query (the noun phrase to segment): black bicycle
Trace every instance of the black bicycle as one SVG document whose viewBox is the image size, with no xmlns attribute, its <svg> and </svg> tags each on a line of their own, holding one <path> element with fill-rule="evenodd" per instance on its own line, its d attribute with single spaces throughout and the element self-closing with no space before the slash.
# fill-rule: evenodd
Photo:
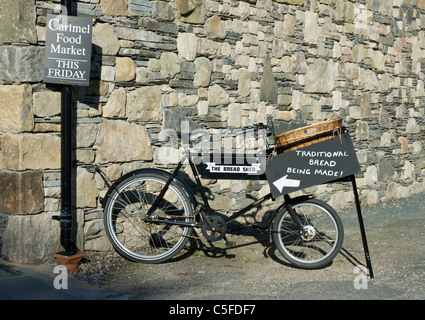
<svg viewBox="0 0 425 320">
<path fill-rule="evenodd" d="M 159 169 L 142 169 L 133 171 L 123 176 L 115 183 L 110 182 L 109 189 L 104 199 L 104 224 L 107 236 L 118 253 L 129 260 L 144 263 L 162 263 L 172 258 L 182 250 L 190 239 L 194 228 L 200 228 L 203 236 L 210 242 L 218 241 L 226 238 L 228 224 L 240 216 L 270 200 L 274 200 L 271 193 L 261 198 L 230 216 L 224 218 L 211 209 L 200 177 L 211 177 L 222 179 L 266 180 L 264 172 L 268 156 L 274 151 L 268 147 L 263 155 L 244 155 L 238 159 L 238 155 L 190 153 L 188 145 L 205 135 L 199 132 L 183 135 L 176 133 L 184 148 L 184 155 L 172 173 Z M 295 266 L 306 269 L 314 269 L 326 266 L 334 259 L 342 246 L 344 234 L 341 219 L 332 207 L 320 200 L 307 196 L 293 198 L 284 194 L 282 203 L 270 217 L 269 230 L 273 243 L 286 260 Z M 199 201 L 187 183 L 180 178 L 178 174 L 186 160 L 193 174 L 200 196 Z M 269 135 L 272 129 L 268 126 L 260 124 L 253 128 Z M 98 166 L 97 172 L 107 179 Z"/>
</svg>

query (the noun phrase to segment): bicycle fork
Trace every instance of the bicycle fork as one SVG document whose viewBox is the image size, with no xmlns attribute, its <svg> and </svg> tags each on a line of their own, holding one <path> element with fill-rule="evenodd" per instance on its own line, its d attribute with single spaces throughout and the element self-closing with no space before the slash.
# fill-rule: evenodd
<svg viewBox="0 0 425 320">
<path fill-rule="evenodd" d="M 290 195 L 284 195 L 285 205 L 286 209 L 289 213 L 293 220 L 296 224 L 302 233 L 304 230 L 304 226 L 299 218 L 298 214 L 296 212 L 293 208 L 292 203 L 292 199 L 288 196 Z"/>
</svg>

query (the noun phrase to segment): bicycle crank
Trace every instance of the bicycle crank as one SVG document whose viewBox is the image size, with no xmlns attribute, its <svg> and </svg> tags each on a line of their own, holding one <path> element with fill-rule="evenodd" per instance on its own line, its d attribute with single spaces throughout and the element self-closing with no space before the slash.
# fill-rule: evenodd
<svg viewBox="0 0 425 320">
<path fill-rule="evenodd" d="M 227 232 L 227 225 L 224 219 L 219 216 L 214 216 L 210 217 L 205 217 L 201 225 L 201 228 L 203 236 L 209 241 L 214 242 L 214 241 L 218 241 L 224 238 Z"/>
</svg>

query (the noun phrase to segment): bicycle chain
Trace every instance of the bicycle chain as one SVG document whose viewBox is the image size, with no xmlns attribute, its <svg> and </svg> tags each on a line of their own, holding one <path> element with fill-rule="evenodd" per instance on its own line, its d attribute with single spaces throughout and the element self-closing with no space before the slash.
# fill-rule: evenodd
<svg viewBox="0 0 425 320">
<path fill-rule="evenodd" d="M 214 215 L 210 217 L 204 217 L 204 222 L 203 220 L 200 226 L 199 226 L 204 237 L 209 241 L 213 242 L 218 241 L 226 237 L 227 231 L 227 226 L 226 222 L 221 216 Z M 169 232 L 192 239 L 201 240 L 201 237 L 197 236 L 187 235 L 174 231 L 170 229 Z M 195 216 L 184 216 L 185 219 L 189 218 L 195 221 L 203 207 L 199 205 L 195 210 Z M 219 235 L 211 235 L 217 233 Z M 206 218 L 210 221 L 205 221 Z M 209 231 L 212 234 L 208 234 Z"/>
<path fill-rule="evenodd" d="M 183 237 L 191 238 L 199 240 L 201 240 L 201 237 L 197 236 L 188 235 L 177 232 L 170 229 L 166 231 L 169 232 L 170 232 L 180 236 L 185 236 Z M 191 219 L 195 220 L 196 216 L 185 216 L 185 218 L 193 218 Z"/>
<path fill-rule="evenodd" d="M 200 227 L 202 231 L 203 236 L 208 240 L 211 241 L 216 241 L 220 240 L 224 238 L 226 234 L 226 226 L 225 221 L 220 217 L 216 217 L 219 218 L 224 224 L 224 229 L 220 234 L 219 236 L 215 237 L 211 237 L 207 234 L 205 233 L 203 225 L 207 223 L 205 222 L 204 221 Z M 175 234 L 181 236 L 198 240 L 199 240 L 203 239 L 199 236 L 188 235 L 177 232 L 170 229 L 170 230 L 167 231 Z M 185 218 L 190 218 L 194 220 L 195 220 L 196 216 L 185 216 Z M 215 219 L 215 217 L 213 217 L 209 219 Z"/>
</svg>

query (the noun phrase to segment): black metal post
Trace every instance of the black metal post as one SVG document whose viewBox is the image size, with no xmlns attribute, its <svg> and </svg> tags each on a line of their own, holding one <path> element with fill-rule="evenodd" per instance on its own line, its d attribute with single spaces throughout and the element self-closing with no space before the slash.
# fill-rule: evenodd
<svg viewBox="0 0 425 320">
<path fill-rule="evenodd" d="M 73 125 L 72 90 L 72 86 L 68 85 L 64 85 L 62 88 L 61 111 L 61 214 L 60 218 L 61 238 L 61 244 L 64 248 L 67 255 L 73 255 L 77 251 L 76 246 L 72 240 L 73 205 L 72 165 Z M 62 0 L 62 4 L 67 10 L 66 14 L 72 16 L 72 0 Z"/>
<path fill-rule="evenodd" d="M 61 126 L 61 214 L 60 218 L 61 238 L 61 244 L 64 248 L 67 254 L 74 254 L 76 250 L 75 246 L 72 241 L 72 234 L 73 206 L 72 202 L 73 198 L 72 173 L 72 103 L 72 95 L 71 86 L 66 85 L 62 87 Z"/>
<path fill-rule="evenodd" d="M 72 8 L 72 0 L 62 0 L 61 3 L 61 5 L 65 7 L 67 11 L 67 15 L 71 16 L 73 15 Z"/>
<path fill-rule="evenodd" d="M 355 199 L 358 217 L 363 245 L 366 262 L 369 272 L 370 279 L 374 278 L 369 252 L 366 236 L 363 220 L 361 211 L 361 207 L 357 189 L 355 177 L 356 176 L 352 175 L 351 178 L 354 195 Z"/>
</svg>

